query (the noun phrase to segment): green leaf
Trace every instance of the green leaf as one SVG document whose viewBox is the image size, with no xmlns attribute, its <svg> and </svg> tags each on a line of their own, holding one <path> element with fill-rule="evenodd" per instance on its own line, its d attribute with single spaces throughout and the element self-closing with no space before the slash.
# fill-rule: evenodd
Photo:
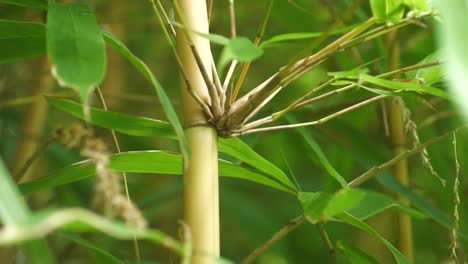
<svg viewBox="0 0 468 264">
<path fill-rule="evenodd" d="M 124 152 L 110 156 L 110 169 L 117 171 L 137 173 L 173 174 L 178 175 L 182 175 L 182 156 L 178 154 L 161 151 L 134 151 L 130 152 Z M 88 161 L 83 161 L 68 166 L 62 169 L 53 175 L 22 184 L 19 187 L 23 194 L 28 194 L 35 191 L 52 189 L 52 188 L 84 179 L 93 176 L 95 172 L 95 165 Z M 276 181 L 265 175 L 249 169 L 223 160 L 219 160 L 219 174 L 222 176 L 243 179 L 262 184 L 280 190 L 294 194 L 292 190 L 283 186 Z"/>
<path fill-rule="evenodd" d="M 361 76 L 361 80 L 393 90 L 412 91 L 420 93 L 426 93 L 435 96 L 443 98 L 451 101 L 451 97 L 444 91 L 434 87 L 428 85 L 412 82 L 404 82 L 389 80 L 372 76 L 371 75 L 363 74 Z"/>
<path fill-rule="evenodd" d="M 263 50 L 260 48 L 255 46 L 248 38 L 244 37 L 236 37 L 238 38 L 231 39 L 229 42 L 228 47 L 230 50 L 232 54 L 233 58 L 240 62 L 247 62 L 252 61 L 258 58 L 262 55 L 263 55 Z"/>
<path fill-rule="evenodd" d="M 423 68 L 416 71 L 413 75 L 409 74 L 407 75 L 413 78 L 419 78 L 423 79 L 425 84 L 427 85 L 431 85 L 442 81 L 444 77 L 444 74 L 442 70 L 442 66 L 440 65 L 434 65 L 436 66 L 425 68 Z M 440 60 L 440 52 L 436 52 L 429 55 L 423 60 L 419 63 L 426 63 Z"/>
<path fill-rule="evenodd" d="M 284 185 L 290 189 L 296 190 L 296 188 L 289 179 L 283 171 L 257 153 L 239 138 L 219 138 L 219 143 L 218 147 L 219 151 L 229 155 L 238 159 L 266 174 L 270 176 Z"/>
<path fill-rule="evenodd" d="M 87 6 L 79 4 L 59 4 L 51 1 L 49 8 L 47 19 L 47 50 L 52 64 L 54 76 L 62 86 L 68 87 L 72 88 L 78 92 L 82 100 L 86 103 L 89 94 L 95 86 L 99 84 L 104 78 L 106 67 L 106 52 L 100 28 L 93 13 Z"/>
<path fill-rule="evenodd" d="M 40 9 L 46 9 L 47 7 L 47 0 L 0 0 L 0 3 L 15 5 L 23 7 L 26 7 Z"/>
<path fill-rule="evenodd" d="M 45 53 L 46 50 L 45 45 L 45 26 L 42 24 L 16 21 L 0 20 L 0 63 L 1 63 L 37 56 Z"/>
<path fill-rule="evenodd" d="M 370 0 L 371 9 L 374 17 L 378 23 L 393 22 L 400 20 L 404 12 L 403 4 L 403 0 Z"/>
<path fill-rule="evenodd" d="M 89 122 L 104 128 L 111 129 L 124 134 L 135 136 L 160 137 L 165 138 L 176 139 L 176 136 L 171 125 L 167 122 L 159 120 L 131 115 L 115 112 L 102 110 L 100 109 L 90 107 Z M 48 97 L 47 100 L 51 105 L 80 119 L 84 120 L 83 107 L 82 105 L 71 100 L 59 99 Z"/>
<path fill-rule="evenodd" d="M 98 247 L 94 244 L 83 238 L 75 234 L 68 232 L 61 232 L 58 237 L 62 237 L 75 243 L 85 248 L 90 251 L 90 252 L 94 257 L 97 263 L 121 264 L 122 264 L 126 263 L 108 252 Z"/>
<path fill-rule="evenodd" d="M 217 67 L 218 72 L 222 72 L 228 63 L 233 60 L 236 60 L 240 62 L 249 62 L 254 60 L 258 58 L 263 55 L 263 48 L 258 47 L 247 38 L 245 37 L 239 37 L 230 39 L 228 44 L 224 48 L 220 56 L 219 61 Z"/>
<path fill-rule="evenodd" d="M 429 0 L 403 0 L 404 4 L 411 10 L 416 11 L 424 11 L 428 10 L 428 6 L 427 1 Z"/>
<path fill-rule="evenodd" d="M 277 43 L 294 41 L 307 39 L 311 39 L 321 37 L 325 35 L 332 36 L 340 34 L 345 33 L 357 27 L 360 24 L 358 23 L 336 29 L 329 32 L 298 32 L 288 33 L 276 35 L 262 42 L 259 47 L 264 49 L 272 46 Z"/>
<path fill-rule="evenodd" d="M 164 89 L 145 63 L 137 57 L 118 39 L 109 32 L 103 31 L 104 39 L 105 37 L 106 42 L 110 45 L 129 61 L 153 86 L 157 94 L 162 106 L 166 116 L 173 127 L 177 136 L 178 137 L 181 151 L 186 159 L 189 159 L 189 149 L 187 141 L 185 137 L 184 132 L 182 126 L 172 105 Z"/>
<path fill-rule="evenodd" d="M 337 241 L 337 248 L 346 256 L 347 260 L 349 260 L 351 264 L 378 264 L 378 262 L 373 258 L 364 252 L 357 248 L 343 241 Z"/>
<path fill-rule="evenodd" d="M 3 226 L 0 232 L 0 243 L 2 245 L 1 232 L 7 232 L 12 226 L 19 225 L 26 223 L 30 220 L 31 214 L 14 183 L 12 179 L 9 175 L 4 165 L 3 160 L 0 160 L 0 219 Z M 53 257 L 50 254 L 46 241 L 42 240 L 35 240 L 31 239 L 30 241 L 25 241 L 22 247 L 33 263 L 42 263 L 46 264 L 50 263 L 54 263 Z M 14 234 L 7 234 L 11 238 Z"/>
<path fill-rule="evenodd" d="M 161 137 L 171 139 L 175 139 L 176 137 L 170 124 L 164 121 L 114 112 L 106 111 L 91 107 L 90 110 L 90 122 L 101 127 L 112 129 L 118 132 L 130 135 L 137 136 Z M 218 138 L 218 145 L 219 151 L 229 155 L 241 161 L 270 176 L 291 190 L 295 190 L 295 186 L 291 182 L 283 171 L 257 153 L 241 140 L 237 138 Z M 48 100 L 52 105 L 80 119 L 84 119 L 83 114 L 82 105 L 70 100 L 50 98 L 49 96 Z"/>
<path fill-rule="evenodd" d="M 305 140 L 307 144 L 318 158 L 320 163 L 327 172 L 336 180 L 337 180 L 341 187 L 346 187 L 347 183 L 345 179 L 341 176 L 331 164 L 328 159 L 325 155 L 320 147 L 313 137 L 308 133 L 306 129 L 302 128 L 298 128 L 297 130 L 298 130 L 300 134 Z M 309 156 L 312 152 L 306 152 Z M 293 120 L 290 116 L 288 119 Z"/>
<path fill-rule="evenodd" d="M 156 244 L 170 248 L 180 254 L 184 252 L 181 244 L 170 237 L 159 231 L 150 229 L 141 229 L 130 226 L 118 221 L 109 220 L 94 213 L 80 208 L 65 209 L 36 213 L 29 218 L 27 223 L 18 224 L 10 226 L 7 233 L 4 228 L 0 233 L 0 245 L 14 245 L 29 240 L 42 238 L 58 229 L 76 232 L 101 232 L 118 239 L 125 240 L 132 240 L 136 238 L 148 240 Z"/>
<path fill-rule="evenodd" d="M 336 217 L 346 223 L 356 227 L 364 231 L 377 238 L 390 250 L 398 264 L 409 264 L 409 263 L 405 256 L 389 242 L 379 234 L 371 227 L 364 222 L 353 216 L 345 212 L 341 214 Z"/>
<path fill-rule="evenodd" d="M 303 208 L 305 214 L 307 214 L 311 219 L 315 221 L 319 221 L 326 220 L 334 216 L 342 213 L 352 208 L 358 204 L 362 199 L 365 195 L 365 192 L 359 189 L 346 188 L 339 191 L 332 195 L 324 192 L 313 193 L 301 192 L 298 194 L 298 198 Z"/>
<path fill-rule="evenodd" d="M 195 34 L 207 39 L 211 42 L 219 45 L 223 45 L 224 46 L 229 45 L 230 39 L 224 36 L 218 34 L 210 33 L 206 33 L 190 30 L 191 32 L 195 33 Z"/>
<path fill-rule="evenodd" d="M 364 220 L 375 215 L 380 213 L 388 209 L 393 208 L 403 213 L 410 215 L 415 218 L 426 218 L 427 216 L 419 211 L 411 208 L 403 204 L 384 194 L 368 190 L 365 190 L 365 195 L 358 204 L 346 212 L 361 220 Z"/>
<path fill-rule="evenodd" d="M 442 56 L 445 61 L 443 68 L 448 78 L 451 91 L 457 100 L 459 107 L 463 110 L 465 117 L 468 116 L 468 106 L 466 103 L 468 99 L 468 92 L 466 88 L 468 83 L 468 53 L 466 49 L 468 45 L 468 28 L 464 22 L 468 16 L 468 3 L 461 0 L 455 1 L 436 0 L 435 2 L 438 9 L 443 20 L 438 27 L 438 39 L 439 45 L 442 49 Z"/>
</svg>

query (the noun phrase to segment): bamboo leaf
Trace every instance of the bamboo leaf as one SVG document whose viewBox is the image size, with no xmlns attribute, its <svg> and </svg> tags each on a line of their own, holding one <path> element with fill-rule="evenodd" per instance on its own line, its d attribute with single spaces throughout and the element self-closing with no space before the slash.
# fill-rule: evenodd
<svg viewBox="0 0 468 264">
<path fill-rule="evenodd" d="M 352 264 L 379 264 L 376 260 L 359 249 L 343 241 L 337 241 L 337 247 L 346 257 L 351 263 Z"/>
<path fill-rule="evenodd" d="M 0 221 L 3 225 L 1 232 L 7 232 L 12 227 L 19 224 L 20 225 L 26 223 L 30 220 L 31 214 L 14 183 L 12 179 L 9 175 L 4 165 L 3 160 L 0 160 Z M 32 263 L 42 263 L 46 264 L 50 263 L 54 263 L 53 257 L 50 254 L 46 241 L 42 240 L 35 240 L 31 239 L 30 241 L 26 241 L 22 246 L 23 249 L 29 257 Z M 1 243 L 1 236 L 0 238 L 0 245 Z"/>
<path fill-rule="evenodd" d="M 346 187 L 347 183 L 345 179 L 341 176 L 331 164 L 328 159 L 325 155 L 320 147 L 313 137 L 312 137 L 309 132 L 308 134 L 306 129 L 302 128 L 298 128 L 298 130 L 300 134 L 305 140 L 307 144 L 318 158 L 320 163 L 323 167 L 341 186 L 342 187 Z M 306 153 L 310 155 L 310 151 Z"/>
<path fill-rule="evenodd" d="M 106 67 L 106 53 L 102 36 L 99 26 L 93 13 L 87 6 L 79 4 L 59 4 L 51 1 L 49 8 L 47 19 L 47 48 L 49 57 L 53 66 L 53 75 L 62 86 L 69 87 L 77 91 L 81 97 L 82 101 L 86 102 L 89 94 L 95 86 L 99 84 L 104 78 Z"/>
<path fill-rule="evenodd" d="M 405 256 L 389 242 L 371 227 L 364 222 L 353 216 L 345 212 L 336 217 L 348 224 L 356 227 L 364 231 L 377 238 L 390 250 L 398 264 L 409 264 L 409 263 Z"/>
<path fill-rule="evenodd" d="M 87 249 L 94 256 L 97 263 L 121 264 L 124 264 L 125 262 L 108 252 L 96 246 L 96 245 L 89 241 L 75 234 L 67 232 L 60 232 L 59 236 L 71 241 Z"/>
<path fill-rule="evenodd" d="M 238 37 L 230 40 L 228 45 L 227 46 L 232 54 L 232 58 L 233 58 L 240 62 L 247 62 L 252 61 L 258 58 L 263 54 L 263 50 L 260 48 L 255 46 L 255 44 L 251 42 L 248 38 L 244 37 Z"/>
<path fill-rule="evenodd" d="M 330 194 L 323 192 L 313 193 L 301 192 L 298 194 L 298 198 L 303 208 L 305 214 L 309 216 L 311 220 L 315 221 L 319 221 L 326 220 L 334 216 L 342 213 L 352 208 L 358 204 L 362 199 L 366 195 L 364 191 L 357 189 L 347 188 L 339 191 L 334 194 Z"/>
<path fill-rule="evenodd" d="M 447 74 L 451 91 L 456 99 L 460 108 L 464 111 L 465 117 L 468 116 L 468 107 L 466 103 L 468 99 L 468 93 L 466 87 L 468 83 L 468 54 L 465 49 L 468 45 L 468 28 L 464 22 L 468 16 L 468 3 L 465 1 L 443 1 L 439 0 L 435 2 L 443 20 L 439 26 L 438 24 L 438 39 L 439 45 L 442 49 L 442 54 L 446 61 L 443 66 L 444 71 Z"/>
<path fill-rule="evenodd" d="M 163 137 L 161 138 L 175 139 L 176 137 L 170 124 L 166 122 L 154 119 L 129 115 L 121 113 L 106 111 L 91 107 L 90 110 L 90 122 L 95 125 L 114 130 L 121 133 L 136 136 Z M 218 144 L 219 151 L 229 155 L 241 161 L 270 176 L 289 188 L 295 190 L 294 186 L 283 171 L 257 153 L 241 140 L 237 138 L 219 138 Z M 49 103 L 61 110 L 83 120 L 83 114 L 82 105 L 70 100 L 48 98 Z"/>
<path fill-rule="evenodd" d="M 145 239 L 157 244 L 170 248 L 180 254 L 183 254 L 183 248 L 180 243 L 161 232 L 156 230 L 135 228 L 120 222 L 107 219 L 89 211 L 79 208 L 63 209 L 36 213 L 28 218 L 28 222 L 9 226 L 8 230 L 3 229 L 0 233 L 0 245 L 15 245 L 22 242 L 35 239 L 39 239 L 44 237 L 58 229 L 76 232 L 101 232 L 118 239 L 125 240 L 133 240 L 134 238 Z"/>
<path fill-rule="evenodd" d="M 372 76 L 371 75 L 363 74 L 361 77 L 363 81 L 384 87 L 390 89 L 395 90 L 412 91 L 422 93 L 426 93 L 435 96 L 443 98 L 449 100 L 452 98 L 444 91 L 434 87 L 428 85 L 412 82 L 405 82 L 389 80 Z"/>
<path fill-rule="evenodd" d="M 172 105 L 164 89 L 145 63 L 137 57 L 118 39 L 109 32 L 103 31 L 104 37 L 107 43 L 115 49 L 124 57 L 150 82 L 154 88 L 157 94 L 166 115 L 166 116 L 173 127 L 179 141 L 181 151 L 186 159 L 190 158 L 189 157 L 189 149 L 187 141 L 184 134 L 182 126 Z"/>
<path fill-rule="evenodd" d="M 91 107 L 89 117 L 89 122 L 104 128 L 111 129 L 124 134 L 135 136 L 159 137 L 172 139 L 176 139 L 176 136 L 172 127 L 168 122 L 144 117 L 109 111 Z M 84 121 L 83 107 L 82 105 L 71 100 L 59 99 L 48 97 L 47 99 L 49 103 L 55 107 Z"/>
<path fill-rule="evenodd" d="M 427 216 L 419 211 L 405 205 L 384 194 L 368 190 L 365 190 L 364 196 L 358 204 L 346 212 L 361 220 L 364 220 L 368 218 L 378 214 L 388 209 L 394 208 L 399 211 L 403 213 L 407 214 L 415 218 L 426 218 Z"/>
<path fill-rule="evenodd" d="M 110 156 L 110 169 L 123 172 L 165 174 L 182 175 L 182 156 L 178 154 L 161 151 L 134 151 L 130 152 L 124 152 Z M 83 161 L 68 166 L 60 170 L 53 175 L 19 185 L 20 189 L 24 195 L 37 191 L 52 189 L 54 187 L 70 183 L 94 176 L 95 172 L 95 165 L 88 161 Z M 294 194 L 294 191 L 265 175 L 249 169 L 223 160 L 219 160 L 219 172 L 220 176 L 243 179 L 258 183 L 280 190 Z"/>
<path fill-rule="evenodd" d="M 43 24 L 26 22 L 0 20 L 0 63 L 3 63 L 36 56 L 44 54 L 46 50 L 45 39 L 45 28 Z"/>
<path fill-rule="evenodd" d="M 219 138 L 219 151 L 227 154 L 240 160 L 266 174 L 270 176 L 289 188 L 296 191 L 296 188 L 289 179 L 283 171 L 257 153 L 239 138 Z"/>
<path fill-rule="evenodd" d="M 403 0 L 370 0 L 371 9 L 374 17 L 378 23 L 393 22 L 400 20 L 402 16 L 404 11 L 403 4 Z"/>
<path fill-rule="evenodd" d="M 15 5 L 23 7 L 26 7 L 38 9 L 46 9 L 47 7 L 47 0 L 0 0 L 0 3 Z"/>
<path fill-rule="evenodd" d="M 403 0 L 404 4 L 411 10 L 418 11 L 426 11 L 428 8 L 427 0 Z"/>
</svg>

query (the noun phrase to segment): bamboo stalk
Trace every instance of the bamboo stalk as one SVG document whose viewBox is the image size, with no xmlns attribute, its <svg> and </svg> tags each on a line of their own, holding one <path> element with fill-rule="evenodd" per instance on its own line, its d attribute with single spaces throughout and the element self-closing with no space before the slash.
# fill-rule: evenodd
<svg viewBox="0 0 468 264">
<path fill-rule="evenodd" d="M 217 132 L 213 127 L 198 124 L 207 124 L 207 119 L 202 109 L 193 99 L 186 90 L 185 83 L 182 83 L 182 97 L 185 132 L 190 149 L 191 155 L 184 170 L 184 219 L 192 234 L 192 242 L 194 253 L 192 257 L 192 263 L 196 264 L 203 263 L 213 263 L 219 253 L 219 211 L 218 188 L 217 141 Z M 202 75 L 189 45 L 183 29 L 177 28 L 177 51 L 181 59 L 183 69 L 195 93 L 199 95 L 206 102 L 210 101 L 208 90 Z M 193 31 L 208 33 L 207 4 L 205 0 L 178 0 L 182 16 Z M 201 61 L 206 69 L 211 69 L 211 54 L 209 41 L 190 32 L 193 44 L 200 56 Z M 211 70 L 205 73 L 212 79 Z"/>
<path fill-rule="evenodd" d="M 389 140 L 394 156 L 398 156 L 406 152 L 406 144 L 405 121 L 404 119 L 401 98 L 390 98 L 385 103 L 386 111 L 388 114 L 388 122 L 390 134 L 389 136 Z M 410 263 L 414 263 L 412 227 L 411 217 L 409 215 L 402 213 L 398 213 L 398 248 L 408 259 Z M 400 64 L 400 52 L 398 38 L 398 31 L 392 31 L 386 36 L 389 64 L 390 70 L 398 69 Z M 408 167 L 407 159 L 402 159 L 394 164 L 392 171 L 393 176 L 402 184 L 406 186 L 409 186 Z M 400 196 L 396 198 L 404 204 L 409 205 L 408 201 Z"/>
</svg>

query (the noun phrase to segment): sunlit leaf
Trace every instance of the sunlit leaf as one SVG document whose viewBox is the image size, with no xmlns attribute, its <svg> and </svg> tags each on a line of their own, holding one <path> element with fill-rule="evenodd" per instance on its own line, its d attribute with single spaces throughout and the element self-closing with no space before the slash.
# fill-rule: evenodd
<svg viewBox="0 0 468 264">
<path fill-rule="evenodd" d="M 371 10 L 378 23 L 391 22 L 395 22 L 399 20 L 402 16 L 404 11 L 403 4 L 403 0 L 370 0 Z"/>
<path fill-rule="evenodd" d="M 52 64 L 54 76 L 62 86 L 68 87 L 72 88 L 78 92 L 82 100 L 86 103 L 89 94 L 95 86 L 99 84 L 104 78 L 106 67 L 106 53 L 100 28 L 93 13 L 87 6 L 79 4 L 62 4 L 51 2 L 49 6 L 47 21 L 47 50 Z"/>
<path fill-rule="evenodd" d="M 0 63 L 2 63 L 16 60 L 40 55 L 46 53 L 45 36 L 45 26 L 42 24 L 16 21 L 0 20 Z"/>
<path fill-rule="evenodd" d="M 429 0 L 403 0 L 404 4 L 411 10 L 418 11 L 424 11 L 428 9 L 428 6 L 427 1 Z"/>
<path fill-rule="evenodd" d="M 398 264 L 409 264 L 409 263 L 406 257 L 388 241 L 384 238 L 377 232 L 374 229 L 364 222 L 353 216 L 345 212 L 336 217 L 346 223 L 356 227 L 364 231 L 377 238 L 390 250 Z"/>
<path fill-rule="evenodd" d="M 358 204 L 365 195 L 364 191 L 357 189 L 346 188 L 341 190 L 334 194 L 330 194 L 322 192 L 314 193 L 299 192 L 298 198 L 303 208 L 305 214 L 307 214 L 311 219 L 315 221 L 326 220 L 334 216 L 342 213 L 352 208 Z"/>
<path fill-rule="evenodd" d="M 124 152 L 110 156 L 110 169 L 123 172 L 163 174 L 182 175 L 182 156 L 178 154 L 161 151 L 134 151 L 130 152 Z M 28 194 L 35 191 L 52 189 L 54 187 L 78 181 L 95 175 L 95 165 L 88 161 L 83 161 L 65 167 L 54 174 L 43 178 L 22 184 L 19 187 L 23 194 Z M 288 188 L 269 177 L 265 175 L 249 169 L 223 160 L 219 160 L 219 175 L 234 178 L 243 179 L 258 183 L 280 190 L 294 194 L 293 190 Z"/>
</svg>

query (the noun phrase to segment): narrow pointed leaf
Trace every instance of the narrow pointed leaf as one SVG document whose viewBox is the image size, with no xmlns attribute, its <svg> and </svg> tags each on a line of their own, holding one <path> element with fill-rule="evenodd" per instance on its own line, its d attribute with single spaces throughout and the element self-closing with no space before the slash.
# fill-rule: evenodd
<svg viewBox="0 0 468 264">
<path fill-rule="evenodd" d="M 406 257 L 388 241 L 384 238 L 377 232 L 374 229 L 364 222 L 345 212 L 336 217 L 348 224 L 356 227 L 364 231 L 377 238 L 390 250 L 398 264 L 409 264 L 409 263 Z"/>
<path fill-rule="evenodd" d="M 134 151 L 130 152 L 124 152 L 110 156 L 110 169 L 121 172 L 142 173 L 167 174 L 178 175 L 182 175 L 182 156 L 178 154 L 161 151 Z M 78 181 L 95 175 L 95 165 L 88 161 L 83 161 L 68 166 L 60 170 L 56 173 L 50 176 L 22 184 L 19 187 L 23 194 L 28 194 L 35 191 L 52 189 L 54 187 Z M 280 184 L 276 181 L 265 175 L 238 165 L 223 160 L 219 160 L 219 172 L 220 176 L 243 179 L 258 183 L 280 190 L 294 194 L 294 191 Z"/>
<path fill-rule="evenodd" d="M 46 52 L 45 37 L 45 25 L 38 23 L 21 22 L 17 21 L 0 20 L 0 63 L 3 63 L 36 56 L 44 54 Z"/>
<path fill-rule="evenodd" d="M 122 42 L 109 32 L 103 31 L 104 39 L 105 37 L 106 42 L 110 45 L 129 61 L 153 86 L 156 92 L 160 102 L 162 106 L 166 116 L 173 127 L 178 137 L 181 151 L 186 159 L 186 161 L 189 157 L 189 149 L 187 141 L 184 134 L 182 126 L 172 105 L 164 89 L 156 78 L 146 64 L 132 53 Z"/>
<path fill-rule="evenodd" d="M 346 256 L 347 260 L 349 260 L 351 264 L 379 264 L 376 260 L 359 249 L 343 241 L 337 241 L 337 248 Z"/>
<path fill-rule="evenodd" d="M 136 136 L 163 137 L 161 138 L 175 139 L 176 137 L 170 124 L 166 122 L 154 119 L 129 115 L 121 113 L 106 111 L 91 107 L 90 110 L 90 122 L 101 127 L 112 129 L 118 132 L 130 135 Z M 220 152 L 227 154 L 249 165 L 263 173 L 268 175 L 289 189 L 295 190 L 295 187 L 283 171 L 257 153 L 240 139 L 236 138 L 219 138 L 218 146 Z M 83 114 L 82 105 L 70 100 L 52 98 L 48 98 L 49 103 L 58 108 L 80 119 L 84 119 Z"/>
</svg>

